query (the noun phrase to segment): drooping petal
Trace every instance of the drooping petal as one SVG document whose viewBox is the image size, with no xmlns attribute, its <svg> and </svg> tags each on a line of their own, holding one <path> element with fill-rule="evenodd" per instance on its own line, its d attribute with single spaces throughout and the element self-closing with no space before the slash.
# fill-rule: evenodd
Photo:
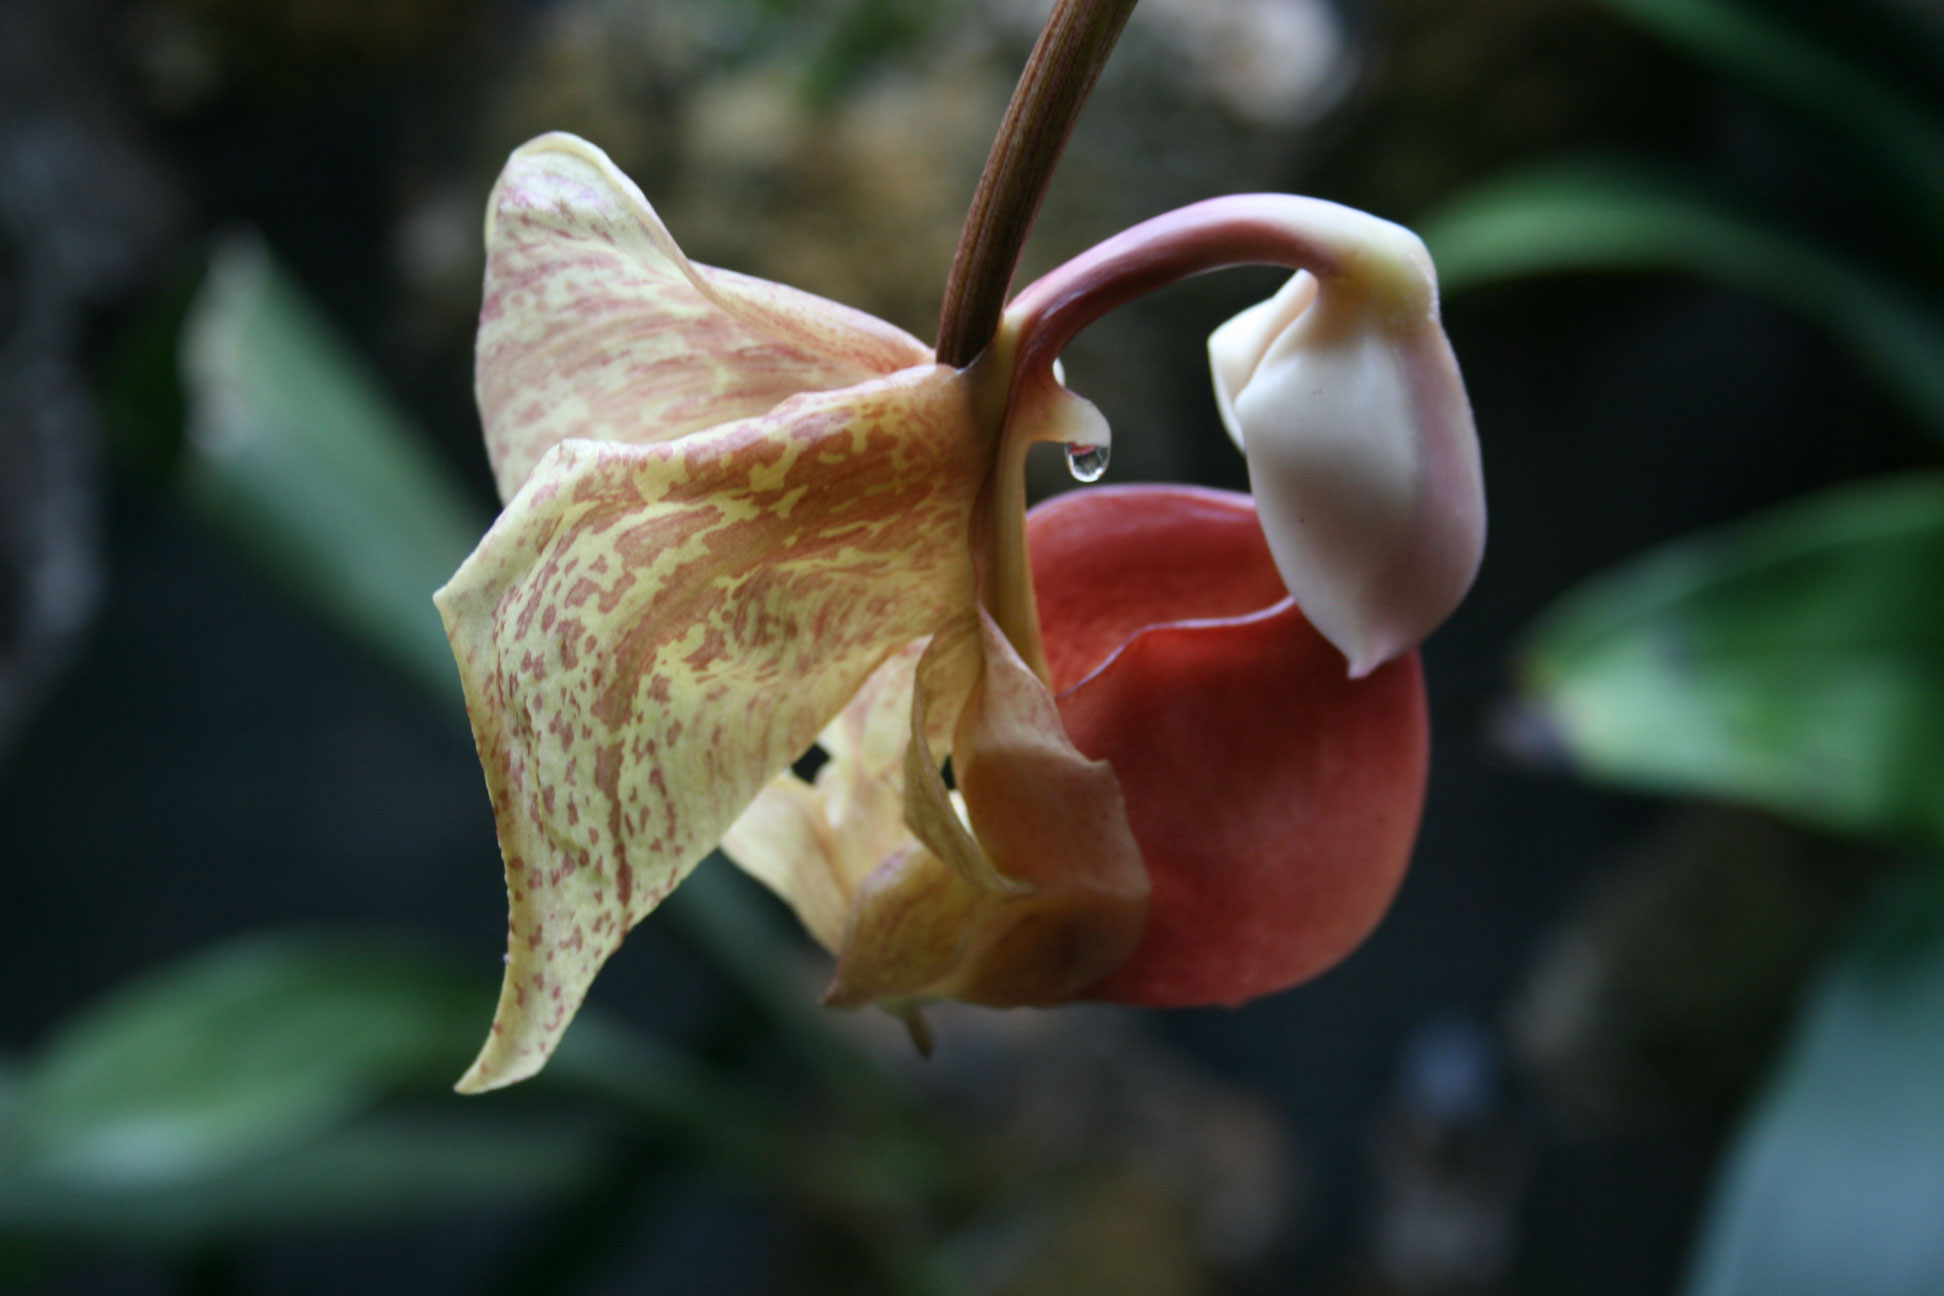
<svg viewBox="0 0 1944 1296">
<path fill-rule="evenodd" d="M 1097 980 L 1132 948 L 1139 933 L 1147 885 L 1116 780 L 1106 765 L 1082 757 L 1067 738 L 1050 695 L 987 617 L 976 631 L 954 626 L 933 637 L 915 670 L 911 649 L 888 660 L 819 740 L 830 754 L 813 787 L 787 775 L 769 786 L 724 838 L 725 851 L 786 898 L 839 961 L 827 1001 L 845 1007 L 875 1002 L 897 1012 L 942 997 L 998 1005 L 1060 1002 Z M 933 753 L 956 730 L 951 749 L 981 807 L 983 830 L 1019 876 L 1003 874 L 972 831 L 964 798 L 945 789 Z M 849 908 L 836 939 L 823 934 L 833 893 L 841 888 Z"/>
<path fill-rule="evenodd" d="M 963 847 L 937 843 L 928 814 L 907 812 L 918 838 L 873 870 L 858 890 L 829 1001 L 840 1004 L 950 998 L 995 1006 L 1060 1003 L 1098 980 L 1126 957 L 1140 935 L 1149 888 L 1120 786 L 1109 766 L 1082 755 L 1068 738 L 1052 696 L 988 616 L 982 613 L 977 638 L 977 678 L 960 711 L 952 749 L 963 809 L 939 789 L 935 794 L 959 828 Z M 934 672 L 917 672 L 920 704 L 929 673 L 955 670 L 960 646 L 946 641 L 934 645 Z M 964 847 L 981 854 L 975 865 L 949 863 L 941 856 Z"/>
<path fill-rule="evenodd" d="M 1345 676 L 1341 657 L 1286 597 L 1248 497 L 1165 486 L 1078 491 L 1037 507 L 1029 517 L 1034 579 L 1063 722 L 1080 752 L 1111 763 L 1123 789 L 1153 891 L 1140 945 L 1089 994 L 1115 1000 L 1170 1006 L 1237 1002 L 1284 988 L 1326 970 L 1365 937 L 1389 905 L 1408 861 L 1422 802 L 1429 746 L 1422 683 L 1415 652 L 1354 681 Z"/>
<path fill-rule="evenodd" d="M 1341 650 L 1358 676 L 1412 649 L 1450 614 L 1471 584 L 1483 552 L 1485 511 L 1477 438 L 1462 379 L 1438 317 L 1435 275 L 1420 242 L 1408 230 L 1338 208 L 1318 224 L 1340 243 L 1341 268 L 1320 285 L 1307 271 L 1296 275 L 1277 297 L 1221 326 L 1209 340 L 1221 417 L 1248 459 L 1251 483 L 1278 568 L 1311 622 Z"/>
<path fill-rule="evenodd" d="M 1103 762 L 1081 754 L 1065 730 L 1054 696 L 982 609 L 980 620 L 982 668 L 959 716 L 952 747 L 954 766 L 968 821 L 997 872 L 1011 881 L 1040 889 L 1084 887 L 1115 895 L 1144 895 L 1139 850 L 1127 825 L 1125 800 L 1112 770 Z"/>
<path fill-rule="evenodd" d="M 795 393 L 840 388 L 929 361 L 931 351 L 906 333 L 868 315 L 789 287 L 689 262 L 638 189 L 597 147 L 569 134 L 548 134 L 513 152 L 489 200 L 486 236 L 488 261 L 477 349 L 476 391 L 501 498 L 509 500 L 551 445 L 569 437 L 649 444 L 764 412 Z"/>
<path fill-rule="evenodd" d="M 965 928 L 991 891 L 944 864 L 923 846 L 907 824 L 908 785 L 914 770 L 936 782 L 938 797 L 954 828 L 964 832 L 931 753 L 949 745 L 953 724 L 979 668 L 976 643 L 955 623 L 907 646 L 880 667 L 818 738 L 828 758 L 812 786 L 786 773 L 763 791 L 723 839 L 724 852 L 790 904 L 817 940 L 840 961 L 826 1001 L 842 1007 L 878 1002 L 895 1009 L 916 1002 L 949 974 L 960 959 Z"/>
<path fill-rule="evenodd" d="M 910 643 L 883 663 L 817 739 L 828 758 L 812 784 L 786 772 L 759 794 L 723 837 L 722 848 L 731 859 L 790 905 L 806 928 L 831 953 L 839 951 L 850 901 L 865 876 L 911 838 L 904 822 L 904 766 L 909 736 L 914 672 L 930 639 Z"/>
<path fill-rule="evenodd" d="M 462 1086 L 486 1089 L 530 1074 L 543 1063 L 599 966 L 622 938 L 705 854 L 757 793 L 791 763 L 889 655 L 964 611 L 974 587 L 965 537 L 984 458 L 959 373 L 926 366 L 838 392 L 799 395 L 765 415 L 670 442 L 643 446 L 568 440 L 544 459 L 474 554 L 437 598 L 455 647 L 506 858 L 511 908 L 509 964 L 493 1034 Z"/>
</svg>

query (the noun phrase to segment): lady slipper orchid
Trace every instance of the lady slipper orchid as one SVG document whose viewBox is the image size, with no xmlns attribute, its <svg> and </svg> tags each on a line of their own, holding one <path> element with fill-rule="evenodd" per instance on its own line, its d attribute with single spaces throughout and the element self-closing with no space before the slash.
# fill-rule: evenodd
<svg viewBox="0 0 1944 1296">
<path fill-rule="evenodd" d="M 1233 1003 L 1310 978 L 1344 956 L 1380 918 L 1403 874 L 1421 807 L 1428 740 L 1416 645 L 1461 598 L 1481 555 L 1483 506 L 1476 441 L 1422 244 L 1397 226 L 1323 202 L 1271 194 L 1218 199 L 1157 218 L 1104 243 L 1021 292 L 977 363 L 954 370 L 903 331 L 822 298 L 687 260 L 640 193 L 592 144 L 552 134 L 515 151 L 491 196 L 478 357 L 478 402 L 505 511 L 437 599 L 458 659 L 506 864 L 511 926 L 503 992 L 487 1044 L 459 1087 L 483 1090 L 528 1076 L 546 1061 L 604 959 L 715 845 L 776 891 L 837 960 L 829 1001 L 909 1012 L 931 999 L 1042 1006 L 1084 996 L 1152 1004 Z M 1055 358 L 1077 330 L 1114 305 L 1191 273 L 1251 261 L 1298 270 L 1282 293 L 1216 332 L 1210 347 L 1222 417 L 1246 453 L 1256 497 L 1171 487 L 1096 488 L 1024 512 L 1023 461 L 1032 441 L 1105 448 L 1106 421 L 1056 378 Z M 829 758 L 810 781 L 790 770 L 814 742 Z"/>
</svg>

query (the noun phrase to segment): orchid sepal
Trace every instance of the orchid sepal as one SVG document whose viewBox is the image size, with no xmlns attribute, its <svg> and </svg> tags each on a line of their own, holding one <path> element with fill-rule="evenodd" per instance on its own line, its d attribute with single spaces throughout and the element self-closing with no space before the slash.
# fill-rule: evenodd
<svg viewBox="0 0 1944 1296">
<path fill-rule="evenodd" d="M 782 285 L 689 261 L 639 189 L 599 148 L 575 136 L 552 132 L 514 150 L 489 196 L 485 234 L 488 257 L 477 346 L 476 395 L 501 499 L 508 501 L 551 446 L 568 437 L 642 444 L 661 442 L 765 412 L 800 392 L 837 389 L 931 361 L 931 350 L 908 334 L 861 311 Z"/>
<path fill-rule="evenodd" d="M 974 572 L 960 539 L 969 527 L 977 465 L 959 430 L 962 387 L 953 371 L 924 367 L 834 393 L 804 393 L 764 415 L 670 442 L 644 446 L 567 440 L 548 452 L 479 548 L 437 598 L 457 655 L 507 864 L 511 917 L 507 978 L 493 1035 L 466 1085 L 507 1083 L 542 1062 L 596 970 L 621 939 L 712 847 L 755 795 L 805 749 L 888 655 L 956 616 L 970 599 Z"/>
</svg>

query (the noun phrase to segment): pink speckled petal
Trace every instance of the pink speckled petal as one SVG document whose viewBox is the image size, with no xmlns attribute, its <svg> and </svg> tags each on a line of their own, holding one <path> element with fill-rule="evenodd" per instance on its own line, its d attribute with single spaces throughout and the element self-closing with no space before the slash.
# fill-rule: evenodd
<svg viewBox="0 0 1944 1296">
<path fill-rule="evenodd" d="M 975 588 L 966 537 L 984 460 L 962 374 L 926 366 L 836 392 L 799 395 L 766 414 L 663 444 L 637 445 L 567 440 L 551 451 L 438 599 L 458 659 L 505 856 L 511 905 L 508 969 L 492 1036 L 460 1087 L 486 1089 L 530 1075 L 544 1063 L 604 959 L 716 842 L 757 793 L 788 767 L 890 654 L 964 613 Z"/>
<path fill-rule="evenodd" d="M 861 312 L 785 286 L 689 262 L 638 189 L 597 147 L 569 134 L 546 134 L 511 155 L 489 200 L 486 239 L 488 261 L 477 346 L 476 393 L 501 498 L 510 499 L 549 448 L 568 437 L 650 444 L 768 411 L 792 394 L 841 388 L 931 360 L 930 350 L 908 334 Z"/>
</svg>

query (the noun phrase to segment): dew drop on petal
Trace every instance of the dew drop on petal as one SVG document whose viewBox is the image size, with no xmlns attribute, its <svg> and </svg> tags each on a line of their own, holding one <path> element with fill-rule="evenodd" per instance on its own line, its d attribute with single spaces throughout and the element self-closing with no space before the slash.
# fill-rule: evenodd
<svg viewBox="0 0 1944 1296">
<path fill-rule="evenodd" d="M 1110 455 L 1110 447 L 1105 444 L 1092 444 L 1070 443 L 1066 445 L 1066 456 L 1070 473 L 1077 480 L 1084 483 L 1091 483 L 1099 480 L 1107 471 Z"/>
</svg>

